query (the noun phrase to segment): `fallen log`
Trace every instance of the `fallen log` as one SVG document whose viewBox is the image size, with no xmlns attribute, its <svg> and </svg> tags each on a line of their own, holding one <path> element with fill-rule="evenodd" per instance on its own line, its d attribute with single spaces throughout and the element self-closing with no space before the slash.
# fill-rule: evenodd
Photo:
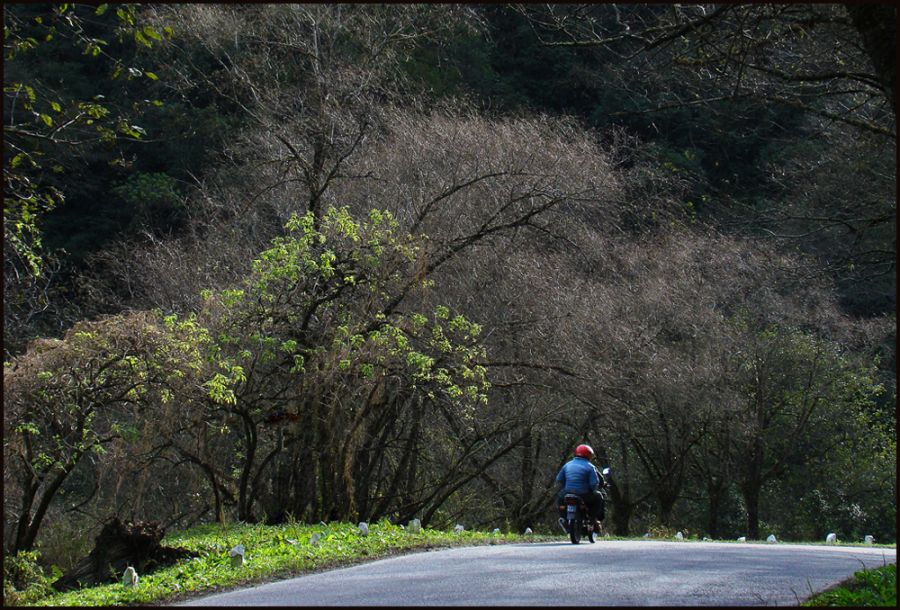
<svg viewBox="0 0 900 610">
<path fill-rule="evenodd" d="M 116 517 L 104 525 L 95 542 L 94 548 L 89 555 L 80 561 L 68 572 L 52 584 L 54 590 L 61 591 L 116 582 L 121 582 L 122 574 L 128 566 L 135 568 L 136 572 L 142 575 L 172 564 L 179 560 L 196 556 L 192 551 L 180 548 L 165 547 L 160 544 L 166 529 L 156 522 L 122 522 Z"/>
</svg>

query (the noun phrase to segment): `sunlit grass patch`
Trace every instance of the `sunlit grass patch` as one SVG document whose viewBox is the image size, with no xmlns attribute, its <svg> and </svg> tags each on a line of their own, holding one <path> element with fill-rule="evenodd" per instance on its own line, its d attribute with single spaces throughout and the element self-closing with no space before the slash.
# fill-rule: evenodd
<svg viewBox="0 0 900 610">
<path fill-rule="evenodd" d="M 805 606 L 885 606 L 896 607 L 897 603 L 896 586 L 896 564 L 889 564 L 879 568 L 856 572 L 853 577 L 840 586 L 814 596 L 801 605 Z"/>
<path fill-rule="evenodd" d="M 165 546 L 185 548 L 199 555 L 153 573 L 141 574 L 138 588 L 130 589 L 118 583 L 44 596 L 47 586 L 8 602 L 44 606 L 88 606 L 166 603 L 193 596 L 208 594 L 239 586 L 270 581 L 323 569 L 339 567 L 417 549 L 510 542 L 545 541 L 567 542 L 561 532 L 548 535 L 529 535 L 424 529 L 415 534 L 385 520 L 369 524 L 369 535 L 363 536 L 356 525 L 347 523 L 317 524 L 290 523 L 272 526 L 240 523 L 200 525 L 186 531 L 172 532 L 161 541 Z M 822 599 L 847 603 L 816 602 L 805 605 L 865 605 L 864 599 L 877 599 L 858 588 L 847 593 Z M 245 564 L 238 567 L 231 566 L 230 550 L 239 544 L 245 547 Z M 896 599 L 894 571 L 890 575 L 890 596 L 882 595 L 886 599 Z M 599 542 L 637 539 L 614 536 L 600 538 Z M 865 588 L 882 591 L 883 587 L 873 580 Z M 891 605 L 886 603 L 868 605 Z"/>
<path fill-rule="evenodd" d="M 139 585 L 133 589 L 117 583 L 51 595 L 30 602 L 42 606 L 79 606 L 135 604 L 168 601 L 190 594 L 209 593 L 234 586 L 272 580 L 314 570 L 350 564 L 408 549 L 532 540 L 540 537 L 465 531 L 459 532 L 426 529 L 414 534 L 384 520 L 369 525 L 369 534 L 363 537 L 357 526 L 345 523 L 317 524 L 313 525 L 296 523 L 271 526 L 254 524 L 207 524 L 167 535 L 162 542 L 165 546 L 189 549 L 200 556 L 140 577 Z M 238 567 L 231 566 L 230 550 L 239 543 L 245 547 L 245 564 Z"/>
</svg>

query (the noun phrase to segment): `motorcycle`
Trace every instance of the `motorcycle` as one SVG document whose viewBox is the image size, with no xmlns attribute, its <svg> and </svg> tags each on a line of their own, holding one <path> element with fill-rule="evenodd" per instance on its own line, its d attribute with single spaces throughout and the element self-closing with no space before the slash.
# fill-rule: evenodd
<svg viewBox="0 0 900 610">
<path fill-rule="evenodd" d="M 576 494 L 564 494 L 563 503 L 558 509 L 565 512 L 565 517 L 560 517 L 560 523 L 568 534 L 572 544 L 579 544 L 582 537 L 586 537 L 590 543 L 594 543 L 599 532 L 587 506 L 582 497 Z M 600 491 L 605 503 L 606 499 L 606 479 L 610 472 L 610 468 L 604 468 L 602 472 Z"/>
</svg>

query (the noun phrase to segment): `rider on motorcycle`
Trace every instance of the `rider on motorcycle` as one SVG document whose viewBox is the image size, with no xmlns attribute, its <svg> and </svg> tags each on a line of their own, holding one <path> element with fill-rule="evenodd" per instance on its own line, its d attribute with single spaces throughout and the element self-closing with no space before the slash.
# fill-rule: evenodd
<svg viewBox="0 0 900 610">
<path fill-rule="evenodd" d="M 575 457 L 564 465 L 559 472 L 556 478 L 559 488 L 557 495 L 557 506 L 563 505 L 563 498 L 568 493 L 573 493 L 578 495 L 585 501 L 591 516 L 595 520 L 598 530 L 605 513 L 603 497 L 600 490 L 606 485 L 606 481 L 591 462 L 595 455 L 593 450 L 589 445 L 581 444 L 575 450 Z"/>
</svg>

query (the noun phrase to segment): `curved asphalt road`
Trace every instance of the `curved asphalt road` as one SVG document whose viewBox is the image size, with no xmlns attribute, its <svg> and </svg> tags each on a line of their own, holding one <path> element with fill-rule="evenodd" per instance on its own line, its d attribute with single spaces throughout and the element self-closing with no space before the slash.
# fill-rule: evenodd
<svg viewBox="0 0 900 610">
<path fill-rule="evenodd" d="M 396 557 L 191 600 L 181 605 L 240 606 L 379 605 L 389 606 L 424 605 L 791 605 L 844 579 L 858 570 L 896 562 L 895 548 L 806 546 L 802 545 L 600 540 L 596 544 L 563 542 L 512 544 L 458 548 Z"/>
</svg>

